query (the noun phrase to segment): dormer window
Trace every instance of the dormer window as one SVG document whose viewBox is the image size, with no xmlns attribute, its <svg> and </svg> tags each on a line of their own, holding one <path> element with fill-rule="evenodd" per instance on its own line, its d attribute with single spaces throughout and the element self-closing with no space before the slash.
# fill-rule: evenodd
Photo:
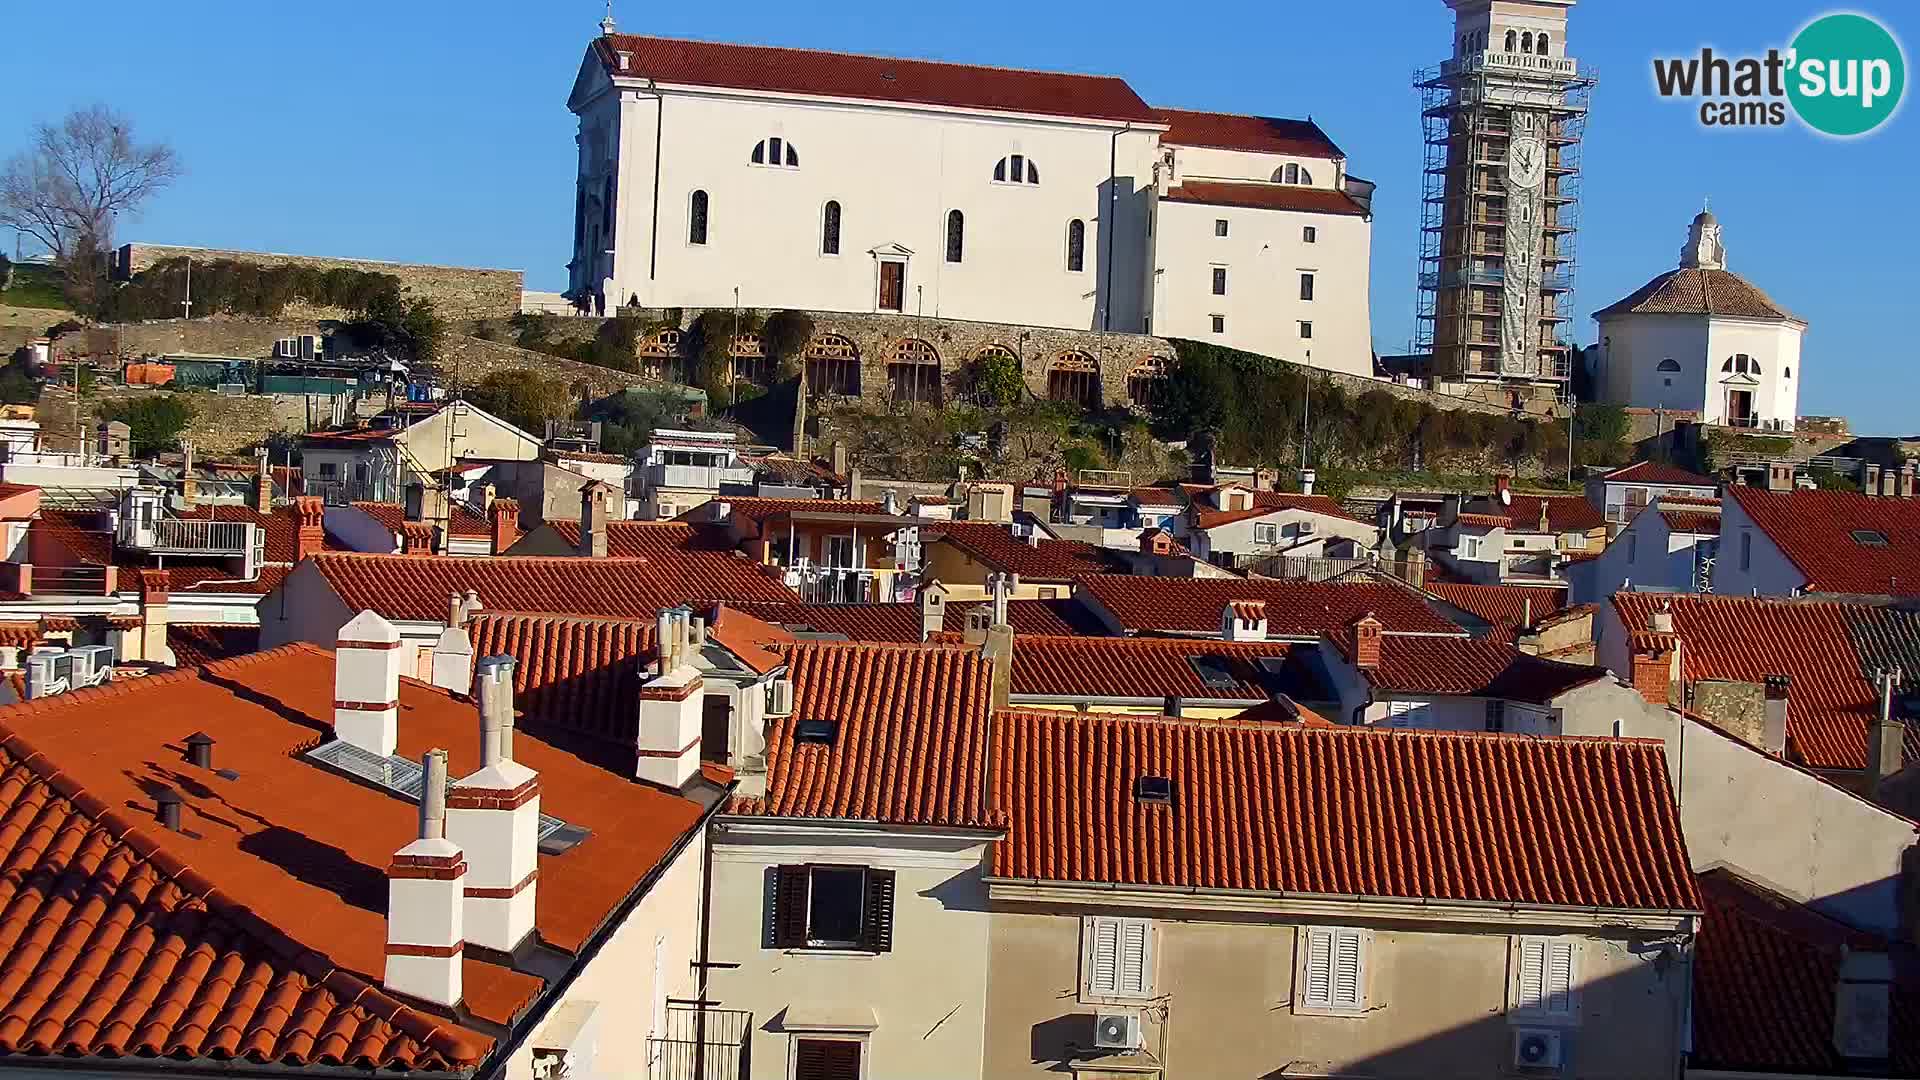
<svg viewBox="0 0 1920 1080">
<path fill-rule="evenodd" d="M 1022 184 L 1038 185 L 1040 181 L 1036 165 L 1029 159 L 1020 154 L 1014 154 L 1001 159 L 997 162 L 993 172 L 993 180 L 997 183 Z"/>
<path fill-rule="evenodd" d="M 1291 185 L 1310 186 L 1313 182 L 1311 173 L 1296 163 L 1289 163 L 1275 171 L 1272 177 L 1273 182 Z"/>
<path fill-rule="evenodd" d="M 755 144 L 750 160 L 753 164 L 781 168 L 799 168 L 799 160 L 796 149 L 777 135 Z"/>
</svg>

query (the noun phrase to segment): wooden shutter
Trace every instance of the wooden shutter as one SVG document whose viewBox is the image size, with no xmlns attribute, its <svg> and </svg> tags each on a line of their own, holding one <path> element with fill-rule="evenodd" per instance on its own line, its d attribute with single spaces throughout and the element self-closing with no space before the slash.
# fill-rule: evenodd
<svg viewBox="0 0 1920 1080">
<path fill-rule="evenodd" d="M 794 1080 L 860 1080 L 861 1044 L 851 1040 L 829 1039 L 800 1039 L 796 1041 Z"/>
<path fill-rule="evenodd" d="M 863 945 L 874 952 L 890 952 L 892 944 L 895 888 L 895 871 L 869 868 L 866 874 L 865 916 L 862 929 Z"/>
<path fill-rule="evenodd" d="M 1545 973 L 1543 1011 L 1552 1017 L 1572 1017 L 1575 1013 L 1575 942 L 1570 940 L 1553 940 L 1545 943 Z"/>
<path fill-rule="evenodd" d="M 1364 933 L 1356 929 L 1337 929 L 1332 932 L 1331 981 L 1330 1003 L 1332 1008 L 1359 1010 L 1365 1005 L 1364 955 Z"/>
<path fill-rule="evenodd" d="M 1115 996 L 1119 990 L 1120 944 L 1120 920 L 1095 916 L 1087 927 L 1087 992 L 1093 996 Z"/>
<path fill-rule="evenodd" d="M 770 915 L 771 929 L 770 938 L 774 948 L 796 948 L 806 945 L 809 883 L 809 868 L 804 865 L 783 865 L 776 868 L 776 880 L 772 908 Z"/>
<path fill-rule="evenodd" d="M 1518 947 L 1515 999 L 1514 1003 L 1516 1011 L 1527 1013 L 1542 1012 L 1547 995 L 1547 940 L 1537 938 L 1522 938 Z"/>
<path fill-rule="evenodd" d="M 1149 923 L 1141 919 L 1120 919 L 1119 934 L 1118 993 L 1130 996 L 1148 996 L 1151 992 L 1150 949 Z"/>
<path fill-rule="evenodd" d="M 1300 931 L 1304 936 L 1305 959 L 1303 964 L 1301 1002 L 1304 1007 L 1322 1009 L 1332 1007 L 1333 932 L 1326 928 L 1308 927 Z"/>
</svg>

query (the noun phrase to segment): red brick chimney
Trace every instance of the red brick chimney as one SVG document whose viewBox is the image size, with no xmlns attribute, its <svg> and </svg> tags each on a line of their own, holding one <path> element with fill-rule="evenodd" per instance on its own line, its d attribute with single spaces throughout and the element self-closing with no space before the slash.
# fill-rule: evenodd
<svg viewBox="0 0 1920 1080">
<path fill-rule="evenodd" d="M 324 521 L 324 502 L 320 497 L 302 496 L 294 500 L 294 511 L 297 523 L 296 544 L 296 562 L 322 552 L 325 546 Z"/>
<path fill-rule="evenodd" d="M 268 452 L 264 447 L 256 452 L 257 460 L 257 472 L 252 501 L 253 508 L 260 514 L 271 514 L 273 505 L 273 483 Z"/>
<path fill-rule="evenodd" d="M 1632 656 L 1632 679 L 1635 689 L 1649 702 L 1663 706 L 1670 703 L 1672 690 L 1677 674 L 1674 661 L 1679 645 L 1679 638 L 1675 631 L 1671 610 L 1660 610 L 1650 616 L 1648 630 L 1630 633 L 1629 644 Z"/>
<path fill-rule="evenodd" d="M 490 550 L 492 555 L 501 555 L 520 538 L 519 511 L 517 500 L 509 498 L 495 498 L 488 509 L 489 514 L 491 541 Z"/>
<path fill-rule="evenodd" d="M 1356 668 L 1365 671 L 1377 670 L 1381 660 L 1381 641 L 1383 625 L 1371 611 L 1356 620 L 1353 626 L 1355 645 L 1353 660 Z"/>
</svg>

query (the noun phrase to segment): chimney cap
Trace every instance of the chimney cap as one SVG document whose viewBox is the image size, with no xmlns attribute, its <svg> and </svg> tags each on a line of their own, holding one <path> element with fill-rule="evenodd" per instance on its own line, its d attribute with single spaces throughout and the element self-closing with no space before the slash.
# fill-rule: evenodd
<svg viewBox="0 0 1920 1080">
<path fill-rule="evenodd" d="M 187 736 L 184 742 L 188 747 L 209 746 L 214 745 L 215 739 L 201 730 Z"/>
</svg>

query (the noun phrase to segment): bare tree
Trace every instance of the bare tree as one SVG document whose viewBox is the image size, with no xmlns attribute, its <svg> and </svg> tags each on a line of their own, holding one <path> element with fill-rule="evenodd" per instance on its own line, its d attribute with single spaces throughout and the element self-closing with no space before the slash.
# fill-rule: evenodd
<svg viewBox="0 0 1920 1080">
<path fill-rule="evenodd" d="M 12 157 L 0 173 L 0 226 L 11 227 L 39 241 L 63 264 L 79 252 L 103 253 L 111 248 L 115 217 L 137 213 L 144 203 L 179 177 L 183 169 L 173 148 L 164 142 L 136 144 L 130 122 L 124 115 L 102 104 L 74 111 L 57 124 L 42 123 L 34 127 L 28 149 Z"/>
</svg>

